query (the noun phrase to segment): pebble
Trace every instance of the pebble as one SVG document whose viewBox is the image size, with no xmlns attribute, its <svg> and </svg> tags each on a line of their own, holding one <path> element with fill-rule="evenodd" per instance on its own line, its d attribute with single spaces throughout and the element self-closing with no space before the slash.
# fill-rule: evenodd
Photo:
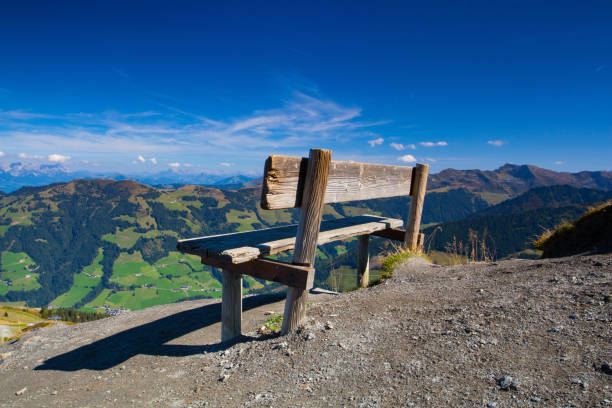
<svg viewBox="0 0 612 408">
<path fill-rule="evenodd" d="M 20 396 L 18 395 L 22 395 L 27 391 L 27 387 L 26 387 L 22 388 L 22 389 L 15 392 L 15 395 Z"/>
<path fill-rule="evenodd" d="M 497 403 L 495 402 L 490 402 L 488 403 L 487 404 L 487 408 L 493 408 L 497 406 Z"/>
<path fill-rule="evenodd" d="M 326 330 L 330 330 L 334 328 L 333 324 L 332 323 L 328 321 L 329 322 L 326 322 L 324 327 L 325 327 Z"/>
<path fill-rule="evenodd" d="M 222 375 L 219 379 L 220 382 L 224 382 L 228 380 L 230 378 L 230 374 L 226 374 Z"/>
<path fill-rule="evenodd" d="M 512 389 L 516 389 L 518 387 L 517 386 L 512 376 L 508 375 L 506 375 L 497 380 L 500 387 L 504 390 Z"/>
<path fill-rule="evenodd" d="M 561 331 L 563 328 L 563 326 L 558 326 L 554 327 L 548 330 L 548 332 L 553 333 Z"/>
<path fill-rule="evenodd" d="M 542 399 L 541 398 L 534 396 L 535 397 L 531 397 L 530 400 L 532 402 L 538 402 Z"/>
<path fill-rule="evenodd" d="M 601 368 L 602 372 L 608 375 L 612 375 L 612 366 L 607 362 L 606 362 L 602 364 Z"/>
<path fill-rule="evenodd" d="M 51 395 L 57 395 L 58 393 L 58 391 L 53 391 L 52 390 Z"/>
<path fill-rule="evenodd" d="M 311 332 L 306 335 L 306 340 L 314 340 L 316 337 L 313 332 L 312 334 Z"/>
</svg>

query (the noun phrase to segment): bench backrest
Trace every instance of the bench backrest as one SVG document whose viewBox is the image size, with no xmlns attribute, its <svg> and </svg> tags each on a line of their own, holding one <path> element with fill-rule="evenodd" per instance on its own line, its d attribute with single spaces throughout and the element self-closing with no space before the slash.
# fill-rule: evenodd
<svg viewBox="0 0 612 408">
<path fill-rule="evenodd" d="M 415 167 L 372 164 L 331 160 L 324 200 L 324 203 L 333 203 L 408 195 L 412 195 L 411 189 Z M 302 196 L 308 165 L 308 158 L 273 155 L 268 157 L 265 164 L 261 202 L 261 208 L 266 209 L 284 209 L 302 207 Z"/>
</svg>

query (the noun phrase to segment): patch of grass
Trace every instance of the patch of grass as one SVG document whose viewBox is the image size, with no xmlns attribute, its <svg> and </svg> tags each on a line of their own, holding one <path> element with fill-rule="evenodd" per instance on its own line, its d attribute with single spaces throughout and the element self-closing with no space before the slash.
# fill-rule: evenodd
<svg viewBox="0 0 612 408">
<path fill-rule="evenodd" d="M 467 257 L 464 257 L 446 252 L 440 251 L 428 251 L 427 256 L 431 259 L 434 264 L 448 266 L 467 263 L 468 261 Z"/>
<path fill-rule="evenodd" d="M 258 216 L 262 221 L 268 225 L 273 225 L 275 226 L 284 224 L 288 224 L 292 222 L 292 213 L 288 210 L 264 210 L 257 206 L 256 208 L 256 212 Z"/>
<path fill-rule="evenodd" d="M 102 239 L 115 244 L 122 249 L 127 249 L 132 248 L 139 238 L 143 237 L 146 238 L 154 238 L 161 235 L 178 235 L 173 231 L 168 231 L 150 230 L 144 233 L 139 233 L 135 231 L 136 227 L 132 227 L 122 230 L 117 226 L 115 233 L 109 233 L 102 236 Z"/>
<path fill-rule="evenodd" d="M 538 239 L 533 242 L 534 247 L 539 250 L 543 250 L 545 243 L 550 240 L 553 235 L 561 235 L 569 233 L 575 226 L 566 221 L 562 221 L 562 223 L 558 225 L 553 229 L 548 229 L 543 232 Z"/>
<path fill-rule="evenodd" d="M 476 192 L 475 194 L 479 195 L 481 198 L 492 206 L 500 203 L 510 198 L 510 195 L 502 193 L 482 192 Z"/>
<path fill-rule="evenodd" d="M 347 252 L 347 248 L 346 245 L 336 245 L 334 247 L 336 251 L 337 255 L 342 255 L 346 253 Z"/>
<path fill-rule="evenodd" d="M 26 308 L 22 307 L 6 306 L 0 306 L 0 321 L 4 322 L 3 324 L 20 325 L 33 323 L 41 320 L 42 319 L 37 309 Z"/>
<path fill-rule="evenodd" d="M 263 326 L 268 330 L 274 333 L 279 333 L 282 327 L 283 315 L 284 314 L 272 314 L 266 321 Z"/>
<path fill-rule="evenodd" d="M 251 211 L 240 211 L 232 209 L 226 214 L 226 218 L 228 223 L 236 223 L 240 224 L 236 230 L 238 232 L 254 230 L 253 224 L 259 222 L 257 217 L 255 213 Z"/>
<path fill-rule="evenodd" d="M 381 267 L 381 271 L 380 282 L 393 277 L 393 272 L 397 264 L 403 262 L 408 259 L 414 257 L 421 257 L 429 262 L 433 262 L 426 255 L 418 251 L 412 251 L 408 249 L 404 248 L 400 246 L 395 246 L 393 251 L 385 257 L 382 263 Z"/>
</svg>

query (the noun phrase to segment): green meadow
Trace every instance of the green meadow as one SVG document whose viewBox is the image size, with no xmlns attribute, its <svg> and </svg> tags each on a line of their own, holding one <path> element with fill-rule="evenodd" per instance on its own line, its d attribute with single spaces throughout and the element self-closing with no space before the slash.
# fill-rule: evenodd
<svg viewBox="0 0 612 408">
<path fill-rule="evenodd" d="M 39 274 L 37 273 L 38 267 L 32 259 L 24 252 L 15 253 L 8 251 L 1 253 L 2 259 L 0 273 L 0 294 L 5 294 L 11 291 L 27 291 L 34 290 L 40 287 L 38 280 Z"/>
<path fill-rule="evenodd" d="M 60 307 L 71 307 L 81 300 L 95 287 L 100 283 L 102 274 L 103 274 L 101 262 L 103 258 L 103 254 L 102 249 L 99 249 L 97 256 L 91 264 L 87 266 L 79 273 L 74 275 L 74 281 L 72 287 L 65 293 L 59 296 L 51 302 L 52 305 Z"/>
</svg>

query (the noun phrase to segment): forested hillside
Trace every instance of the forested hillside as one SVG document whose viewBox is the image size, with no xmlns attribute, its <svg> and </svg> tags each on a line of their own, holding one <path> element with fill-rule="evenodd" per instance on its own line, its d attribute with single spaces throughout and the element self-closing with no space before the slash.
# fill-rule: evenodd
<svg viewBox="0 0 612 408">
<path fill-rule="evenodd" d="M 259 208 L 260 189 L 256 187 L 227 191 L 197 186 L 185 186 L 172 190 L 157 189 L 131 181 L 91 180 L 78 180 L 42 187 L 27 187 L 0 198 L 0 246 L 1 250 L 0 300 L 22 301 L 39 306 L 49 304 L 68 307 L 123 306 L 133 309 L 195 297 L 220 297 L 219 274 L 210 267 L 202 265 L 197 258 L 180 254 L 175 249 L 177 239 L 212 234 L 248 230 L 297 222 L 298 210 L 265 211 Z M 423 221 L 428 223 L 461 219 L 474 212 L 487 207 L 488 203 L 466 190 L 453 190 L 428 194 Z M 406 197 L 325 206 L 325 219 L 367 213 L 381 214 L 406 219 L 410 200 Z M 326 261 L 346 253 L 354 243 L 338 242 L 319 248 L 317 284 L 325 286 L 331 266 Z M 244 291 L 261 290 L 265 283 L 246 277 Z"/>
<path fill-rule="evenodd" d="M 259 207 L 260 187 L 248 187 L 233 191 L 189 185 L 173 189 L 159 189 L 127 180 L 77 180 L 41 187 L 28 187 L 0 196 L 0 301 L 24 301 L 31 306 L 51 305 L 89 309 L 102 306 L 136 309 L 191 298 L 220 296 L 219 272 L 200 263 L 198 258 L 176 252 L 176 239 L 248 230 L 294 223 L 298 221 L 298 210 L 263 210 Z M 470 242 L 475 231 L 480 238 L 486 233 L 485 243 L 495 257 L 503 257 L 529 248 L 533 237 L 565 220 L 575 219 L 589 205 L 604 201 L 612 196 L 610 192 L 562 186 L 536 188 L 520 196 L 491 207 L 490 202 L 499 201 L 502 193 L 482 191 L 472 185 L 461 188 L 438 187 L 427 194 L 422 222 L 427 236 L 427 248 L 445 251 L 452 242 Z M 350 288 L 356 261 L 355 240 L 333 243 L 320 247 L 316 263 L 316 285 L 329 288 Z M 406 219 L 410 201 L 408 197 L 391 198 L 329 205 L 325 207 L 324 218 L 328 219 L 369 213 Z M 268 290 L 267 283 L 246 277 L 244 291 Z M 384 252 L 390 245 L 389 241 L 373 238 L 372 254 Z"/>
<path fill-rule="evenodd" d="M 518 197 L 472 214 L 466 219 L 448 222 L 427 228 L 424 232 L 428 238 L 427 249 L 443 251 L 471 252 L 474 241 L 478 241 L 479 250 L 486 250 L 494 258 L 501 258 L 533 248 L 532 244 L 535 239 L 548 229 L 553 229 L 562 222 L 573 220 L 586 211 L 589 207 L 612 199 L 612 191 L 604 191 L 566 186 L 537 187 Z"/>
</svg>

